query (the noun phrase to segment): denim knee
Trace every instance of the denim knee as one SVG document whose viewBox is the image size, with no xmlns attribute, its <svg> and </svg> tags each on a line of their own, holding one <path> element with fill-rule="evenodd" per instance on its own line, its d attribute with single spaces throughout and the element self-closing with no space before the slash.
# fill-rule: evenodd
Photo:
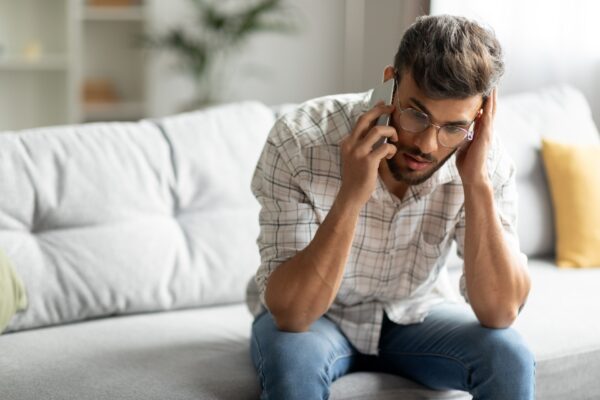
<svg viewBox="0 0 600 400">
<path fill-rule="evenodd" d="M 308 331 L 300 333 L 282 332 L 278 335 L 272 338 L 270 342 L 266 344 L 262 343 L 261 350 L 263 357 L 269 360 L 270 366 L 288 370 L 295 370 L 293 369 L 317 371 L 321 369 L 325 365 L 326 357 L 323 357 L 327 350 L 320 339 L 315 337 L 313 333 Z"/>
<path fill-rule="evenodd" d="M 261 399 L 326 399 L 329 395 L 329 389 L 332 379 L 329 369 L 340 356 L 339 352 L 332 351 L 332 345 L 324 335 L 309 331 L 298 333 L 278 331 L 269 315 L 254 323 L 251 348 L 253 360 L 261 381 L 262 393 Z"/>
<path fill-rule="evenodd" d="M 514 375 L 525 376 L 532 376 L 535 365 L 534 355 L 521 337 L 514 329 L 508 329 L 488 329 L 488 334 L 484 338 L 481 344 L 486 351 L 488 361 L 492 366 L 501 370 L 506 369 L 505 373 Z"/>
<path fill-rule="evenodd" d="M 479 369 L 485 378 L 481 388 L 486 387 L 485 392 L 494 394 L 494 398 L 533 399 L 535 383 L 535 360 L 533 354 L 519 334 L 514 329 L 492 329 L 482 328 L 482 332 L 479 336 L 477 346 L 481 355 Z M 481 398 L 493 398 L 487 396 Z"/>
</svg>

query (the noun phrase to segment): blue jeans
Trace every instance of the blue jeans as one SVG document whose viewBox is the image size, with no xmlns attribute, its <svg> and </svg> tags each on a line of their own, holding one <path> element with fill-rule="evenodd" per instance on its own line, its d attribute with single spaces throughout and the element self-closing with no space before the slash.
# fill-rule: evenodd
<svg viewBox="0 0 600 400">
<path fill-rule="evenodd" d="M 535 362 L 532 354 L 518 333 L 512 329 L 490 329 L 481 326 L 471 311 L 459 305 L 446 303 L 435 307 L 421 324 L 397 325 L 384 316 L 378 356 L 363 355 L 354 348 L 336 325 L 325 316 L 313 323 L 308 332 L 292 333 L 278 330 L 270 313 L 266 312 L 257 317 L 252 325 L 251 357 L 258 373 L 262 391 L 261 400 L 328 399 L 331 382 L 348 373 L 361 370 L 380 371 L 404 376 L 435 390 L 454 389 L 470 392 L 475 400 L 534 400 Z"/>
</svg>

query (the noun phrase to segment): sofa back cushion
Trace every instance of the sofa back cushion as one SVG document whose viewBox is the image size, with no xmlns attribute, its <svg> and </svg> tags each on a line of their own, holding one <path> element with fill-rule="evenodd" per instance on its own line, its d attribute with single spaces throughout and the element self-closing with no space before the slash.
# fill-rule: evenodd
<svg viewBox="0 0 600 400">
<path fill-rule="evenodd" d="M 261 104 L 247 102 L 157 120 L 134 123 L 105 123 L 47 128 L 0 134 L 0 248 L 4 249 L 24 283 L 29 299 L 28 311 L 14 316 L 8 331 L 61 323 L 115 314 L 154 311 L 241 301 L 246 283 L 259 263 L 255 242 L 258 232 L 258 207 L 249 190 L 251 174 L 273 120 L 272 112 Z"/>
<path fill-rule="evenodd" d="M 197 297 L 194 304 L 212 304 L 244 300 L 246 284 L 261 263 L 256 242 L 259 232 L 258 215 L 260 206 L 250 191 L 250 183 L 257 162 L 269 132 L 275 120 L 272 110 L 259 103 L 223 106 L 208 111 L 163 118 L 159 123 L 171 147 L 175 184 L 173 189 L 176 194 L 174 207 L 177 224 L 185 239 L 186 255 L 190 260 L 180 260 L 180 277 L 201 282 L 199 288 L 190 288 L 189 298 Z"/>
<path fill-rule="evenodd" d="M 517 180 L 519 199 L 519 217 L 518 228 L 521 250 L 530 256 L 546 256 L 554 253 L 555 237 L 551 198 L 541 156 L 542 137 L 568 143 L 587 144 L 595 144 L 600 142 L 598 131 L 592 119 L 590 108 L 584 96 L 577 90 L 568 86 L 555 86 L 532 92 L 500 97 L 495 123 L 495 132 L 500 136 L 505 147 L 515 162 L 517 170 Z"/>
</svg>

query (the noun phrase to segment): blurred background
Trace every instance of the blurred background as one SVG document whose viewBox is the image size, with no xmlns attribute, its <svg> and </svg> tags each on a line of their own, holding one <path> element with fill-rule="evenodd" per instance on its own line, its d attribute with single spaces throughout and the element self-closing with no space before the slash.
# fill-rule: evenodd
<svg viewBox="0 0 600 400">
<path fill-rule="evenodd" d="M 495 30 L 505 50 L 507 71 L 500 88 L 500 94 L 514 93 L 557 83 L 569 83 L 581 89 L 591 103 L 596 124 L 600 125 L 600 12 L 600 3 L 592 0 L 552 1 L 430 0 L 77 0 L 0 0 L 0 131 L 43 126 L 105 120 L 130 120 L 168 115 L 216 103 L 252 99 L 271 105 L 303 101 L 320 95 L 368 90 L 381 80 L 383 68 L 392 61 L 402 33 L 418 15 L 449 13 L 474 18 Z"/>
</svg>

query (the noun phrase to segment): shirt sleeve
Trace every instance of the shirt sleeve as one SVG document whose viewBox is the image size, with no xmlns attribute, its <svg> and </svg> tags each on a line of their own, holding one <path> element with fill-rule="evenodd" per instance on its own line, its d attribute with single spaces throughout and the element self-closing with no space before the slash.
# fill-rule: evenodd
<svg viewBox="0 0 600 400">
<path fill-rule="evenodd" d="M 523 265 L 527 265 L 527 256 L 521 252 L 519 242 L 517 230 L 518 208 L 518 203 L 516 179 L 516 172 L 514 164 L 506 155 L 502 155 L 503 159 L 497 167 L 492 177 L 492 182 L 494 185 L 494 198 L 497 210 L 503 230 L 504 237 L 512 253 L 518 255 Z M 456 227 L 454 238 L 457 244 L 457 253 L 460 258 L 464 260 L 465 231 L 466 225 L 465 212 L 463 207 L 459 221 Z M 466 287 L 466 279 L 463 261 L 463 269 L 459 284 L 459 290 L 463 298 L 469 303 Z"/>
<path fill-rule="evenodd" d="M 261 263 L 255 276 L 260 302 L 267 308 L 264 297 L 268 279 L 276 268 L 308 245 L 314 236 L 319 225 L 319 221 L 313 207 L 301 186 L 298 171 L 302 169 L 301 152 L 293 152 L 276 143 L 286 140 L 281 138 L 289 138 L 289 128 L 279 121 L 274 127 L 266 143 L 258 162 L 252 181 L 252 191 L 261 206 L 259 216 L 260 232 L 257 242 L 260 253 Z"/>
</svg>

